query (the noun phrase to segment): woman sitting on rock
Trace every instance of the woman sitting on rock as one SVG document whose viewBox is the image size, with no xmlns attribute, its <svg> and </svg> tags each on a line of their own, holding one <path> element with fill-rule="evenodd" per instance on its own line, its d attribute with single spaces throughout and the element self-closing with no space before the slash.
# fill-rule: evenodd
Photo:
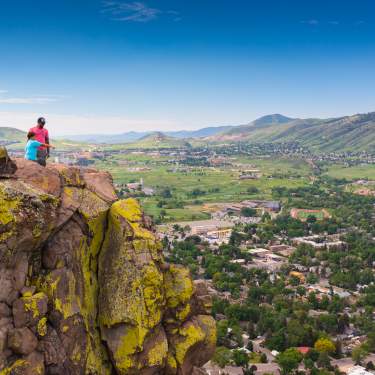
<svg viewBox="0 0 375 375">
<path fill-rule="evenodd" d="M 28 141 L 25 148 L 25 159 L 33 161 L 38 162 L 37 155 L 38 148 L 41 146 L 49 148 L 55 148 L 52 145 L 40 142 L 35 139 L 36 134 L 33 132 L 29 132 L 27 135 Z"/>
</svg>

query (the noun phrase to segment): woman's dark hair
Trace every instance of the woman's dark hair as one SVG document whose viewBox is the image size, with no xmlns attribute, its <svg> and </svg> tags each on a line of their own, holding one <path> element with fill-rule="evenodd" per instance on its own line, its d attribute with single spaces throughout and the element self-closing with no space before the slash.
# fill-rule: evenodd
<svg viewBox="0 0 375 375">
<path fill-rule="evenodd" d="M 27 137 L 29 140 L 36 135 L 35 134 L 35 133 L 30 131 L 29 133 L 28 131 Z"/>
</svg>

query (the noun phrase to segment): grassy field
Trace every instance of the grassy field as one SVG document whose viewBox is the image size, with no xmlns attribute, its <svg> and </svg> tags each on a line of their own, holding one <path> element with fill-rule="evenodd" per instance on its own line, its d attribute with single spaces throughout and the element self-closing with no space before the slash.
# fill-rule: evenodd
<svg viewBox="0 0 375 375">
<path fill-rule="evenodd" d="M 330 165 L 326 174 L 332 177 L 341 179 L 344 178 L 348 180 L 365 179 L 370 179 L 375 180 L 375 165 L 363 165 L 348 167 L 341 165 Z"/>
<path fill-rule="evenodd" d="M 261 170 L 268 175 L 277 174 L 284 174 L 294 176 L 307 176 L 311 174 L 311 168 L 308 163 L 300 159 L 290 159 L 280 158 L 276 159 L 268 158 L 261 158 L 257 159 L 245 157 L 236 157 L 236 161 L 243 163 L 248 163 Z"/>
<path fill-rule="evenodd" d="M 306 220 L 308 217 L 313 216 L 318 220 L 323 220 L 324 218 L 324 213 L 320 211 L 321 212 L 309 212 L 300 210 L 298 214 L 298 218 L 302 220 Z"/>
<path fill-rule="evenodd" d="M 223 167 L 219 168 L 203 167 L 193 168 L 187 172 L 179 171 L 171 172 L 172 165 L 167 162 L 165 157 L 159 158 L 154 156 L 140 155 L 117 155 L 105 162 L 100 162 L 96 165 L 111 172 L 116 183 L 125 184 L 143 179 L 145 186 L 154 188 L 157 193 L 154 197 L 141 198 L 145 210 L 148 214 L 158 217 L 163 208 L 166 212 L 165 221 L 181 221 L 205 219 L 210 216 L 203 207 L 206 203 L 241 201 L 247 199 L 271 199 L 272 188 L 283 186 L 289 188 L 301 186 L 308 184 L 310 171 L 308 164 L 301 161 L 283 159 L 275 161 L 268 159 L 258 159 L 238 158 L 232 161 L 235 164 L 251 165 L 261 170 L 263 176 L 257 180 L 239 180 L 241 167 Z M 172 194 L 171 200 L 183 203 L 184 208 L 164 208 L 157 207 L 157 203 L 161 200 L 160 193 L 164 188 L 169 188 Z M 136 172 L 128 171 L 135 168 L 147 167 L 151 170 Z M 202 193 L 193 195 L 194 189 L 199 189 Z M 250 188 L 257 188 L 257 193 L 253 192 Z"/>
</svg>

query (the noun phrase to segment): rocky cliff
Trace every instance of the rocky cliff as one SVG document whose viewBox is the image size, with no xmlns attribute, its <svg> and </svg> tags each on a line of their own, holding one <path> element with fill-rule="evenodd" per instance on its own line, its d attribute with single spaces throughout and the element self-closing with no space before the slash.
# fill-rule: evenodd
<svg viewBox="0 0 375 375">
<path fill-rule="evenodd" d="M 203 284 L 193 282 L 187 269 L 164 263 L 160 244 L 156 239 L 149 220 L 144 216 L 137 202 L 132 199 L 117 201 L 109 174 L 95 170 L 53 165 L 43 168 L 35 163 L 23 160 L 10 160 L 4 150 L 0 148 L 0 375 L 83 374 L 101 375 L 110 374 L 138 374 L 143 375 L 166 374 L 191 375 L 212 356 L 215 347 L 216 335 L 214 320 L 209 316 L 211 301 Z"/>
</svg>

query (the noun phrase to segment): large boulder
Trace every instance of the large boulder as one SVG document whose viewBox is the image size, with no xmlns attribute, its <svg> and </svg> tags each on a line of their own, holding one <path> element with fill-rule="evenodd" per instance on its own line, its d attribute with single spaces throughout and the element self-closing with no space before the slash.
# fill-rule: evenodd
<svg viewBox="0 0 375 375">
<path fill-rule="evenodd" d="M 16 164 L 9 158 L 7 151 L 5 147 L 0 146 L 0 177 L 4 178 L 12 176 L 15 172 L 16 172 L 17 168 Z"/>
<path fill-rule="evenodd" d="M 13 330 L 8 333 L 8 347 L 14 352 L 18 354 L 25 355 L 31 354 L 38 346 L 38 341 L 36 337 L 33 333 L 29 328 L 24 327 L 22 328 L 18 328 Z"/>
<path fill-rule="evenodd" d="M 203 285 L 193 282 L 188 270 L 179 266 L 169 265 L 164 262 L 161 245 L 154 235 L 151 222 L 144 215 L 137 201 L 133 199 L 117 201 L 111 177 L 108 173 L 56 164 L 43 168 L 35 163 L 19 159 L 13 162 L 6 156 L 6 167 L 0 155 L 0 374 L 103 375 L 115 373 L 121 375 L 151 375 L 168 374 L 189 375 L 211 358 L 214 346 L 215 326 L 210 314 L 210 300 Z"/>
</svg>

